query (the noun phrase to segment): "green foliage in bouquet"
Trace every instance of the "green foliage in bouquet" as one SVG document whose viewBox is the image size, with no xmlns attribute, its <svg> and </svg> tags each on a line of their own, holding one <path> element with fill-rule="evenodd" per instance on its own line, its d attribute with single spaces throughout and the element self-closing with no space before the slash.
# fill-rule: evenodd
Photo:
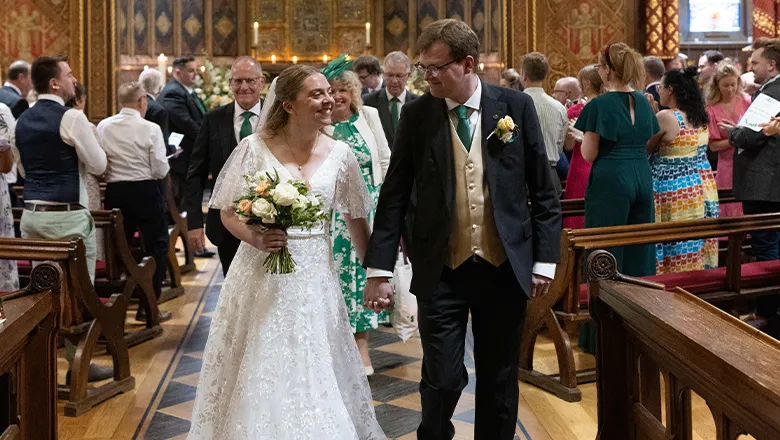
<svg viewBox="0 0 780 440">
<path fill-rule="evenodd" d="M 195 91 L 204 103 L 207 111 L 230 103 L 234 100 L 229 82 L 230 76 L 230 68 L 227 66 L 215 66 L 205 55 L 202 59 L 202 65 L 206 68 L 202 70 L 196 78 Z"/>
<path fill-rule="evenodd" d="M 292 227 L 309 230 L 328 219 L 328 214 L 322 211 L 322 203 L 318 194 L 314 194 L 308 184 L 299 180 L 283 181 L 279 176 L 278 170 L 274 169 L 273 172 L 258 173 L 253 176 L 243 176 L 248 188 L 246 194 L 235 201 L 236 207 L 236 213 L 241 221 L 250 226 L 258 227 L 262 230 L 275 229 L 286 231 Z M 295 271 L 295 262 L 287 247 L 283 247 L 279 252 L 269 254 L 263 263 L 268 272 L 275 274 L 287 274 Z"/>
</svg>

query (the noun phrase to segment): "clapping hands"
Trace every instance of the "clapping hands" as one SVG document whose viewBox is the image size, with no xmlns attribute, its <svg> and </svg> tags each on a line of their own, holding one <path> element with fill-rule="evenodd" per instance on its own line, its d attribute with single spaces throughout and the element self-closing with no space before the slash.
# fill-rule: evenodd
<svg viewBox="0 0 780 440">
<path fill-rule="evenodd" d="M 394 291 L 392 286 L 388 279 L 383 277 L 368 278 L 364 292 L 364 307 L 368 308 L 377 313 L 393 307 L 394 303 Z"/>
</svg>

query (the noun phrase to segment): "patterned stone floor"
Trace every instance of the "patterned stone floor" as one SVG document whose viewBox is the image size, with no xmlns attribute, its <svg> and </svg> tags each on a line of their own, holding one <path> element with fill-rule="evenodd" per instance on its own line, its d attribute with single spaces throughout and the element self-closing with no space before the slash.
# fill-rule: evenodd
<svg viewBox="0 0 780 440">
<path fill-rule="evenodd" d="M 185 336 L 172 359 L 133 438 L 154 440 L 173 439 L 184 439 L 189 428 L 204 350 L 222 282 L 220 273 L 206 290 Z M 371 335 L 370 353 L 376 374 L 369 379 L 375 403 L 377 416 L 386 434 L 392 439 L 416 439 L 415 431 L 420 421 L 421 404 L 418 389 L 420 374 L 422 351 L 419 339 L 414 337 L 404 344 L 389 328 L 382 328 Z M 469 374 L 469 383 L 460 400 L 453 421 L 456 427 L 456 440 L 473 439 L 474 407 L 474 374 L 471 344 L 469 339 L 465 361 Z M 518 418 L 517 440 L 532 440 L 527 431 Z"/>
</svg>

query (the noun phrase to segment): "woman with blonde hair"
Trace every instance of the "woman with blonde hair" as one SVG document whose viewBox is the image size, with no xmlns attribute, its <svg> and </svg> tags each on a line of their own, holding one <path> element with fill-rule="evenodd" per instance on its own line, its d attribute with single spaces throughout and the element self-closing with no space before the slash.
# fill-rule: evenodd
<svg viewBox="0 0 780 440">
<path fill-rule="evenodd" d="M 334 107 L 331 118 L 333 122 L 325 131 L 335 139 L 344 142 L 351 148 L 357 159 L 361 173 L 376 207 L 384 177 L 388 167 L 391 153 L 379 116 L 378 110 L 372 107 L 362 106 L 361 85 L 357 74 L 348 69 L 352 64 L 343 56 L 332 61 L 323 71 L 332 88 L 334 101 Z M 369 331 L 377 329 L 379 324 L 389 323 L 389 314 L 387 310 L 378 314 L 368 308 L 364 308 L 363 292 L 366 282 L 366 274 L 350 237 L 344 216 L 338 212 L 334 212 L 331 227 L 332 250 L 341 286 L 349 317 L 349 322 L 362 357 L 366 375 L 370 376 L 374 373 L 369 354 Z M 373 223 L 375 208 L 368 215 L 369 224 Z"/>
<path fill-rule="evenodd" d="M 724 61 L 717 65 L 713 76 L 706 86 L 706 110 L 709 116 L 709 149 L 718 154 L 717 164 L 718 168 L 715 178 L 718 189 L 732 189 L 733 175 L 734 148 L 729 144 L 729 133 L 719 126 L 723 123 L 734 125 L 739 121 L 751 104 L 750 97 L 743 92 L 742 82 L 738 68 L 731 63 Z M 720 216 L 741 216 L 743 212 L 741 203 L 733 203 L 720 206 Z"/>
<path fill-rule="evenodd" d="M 569 120 L 569 128 L 564 146 L 564 150 L 572 152 L 570 166 L 563 195 L 563 199 L 573 199 L 584 198 L 591 168 L 591 164 L 583 158 L 581 148 L 583 133 L 573 128 L 586 104 L 604 92 L 604 85 L 595 65 L 589 65 L 582 68 L 577 75 L 583 94 L 583 99 L 570 107 L 567 111 L 567 116 Z M 584 217 L 569 216 L 563 219 L 563 228 L 578 229 L 584 228 Z"/>
<path fill-rule="evenodd" d="M 502 71 L 499 81 L 499 85 L 503 87 L 515 89 L 520 91 L 524 91 L 524 87 L 522 83 L 521 77 L 517 70 L 513 68 Z"/>
</svg>

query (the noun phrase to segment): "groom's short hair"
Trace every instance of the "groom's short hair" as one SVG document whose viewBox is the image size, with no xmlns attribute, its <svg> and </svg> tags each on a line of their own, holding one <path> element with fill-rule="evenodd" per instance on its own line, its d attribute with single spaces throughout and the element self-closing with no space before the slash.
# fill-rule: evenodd
<svg viewBox="0 0 780 440">
<path fill-rule="evenodd" d="M 449 47 L 452 59 L 457 62 L 461 61 L 470 55 L 474 60 L 475 65 L 479 62 L 480 46 L 479 38 L 473 30 L 462 21 L 455 19 L 443 19 L 434 22 L 424 28 L 417 41 L 417 47 L 420 52 L 425 51 L 437 42 L 443 43 Z"/>
</svg>

